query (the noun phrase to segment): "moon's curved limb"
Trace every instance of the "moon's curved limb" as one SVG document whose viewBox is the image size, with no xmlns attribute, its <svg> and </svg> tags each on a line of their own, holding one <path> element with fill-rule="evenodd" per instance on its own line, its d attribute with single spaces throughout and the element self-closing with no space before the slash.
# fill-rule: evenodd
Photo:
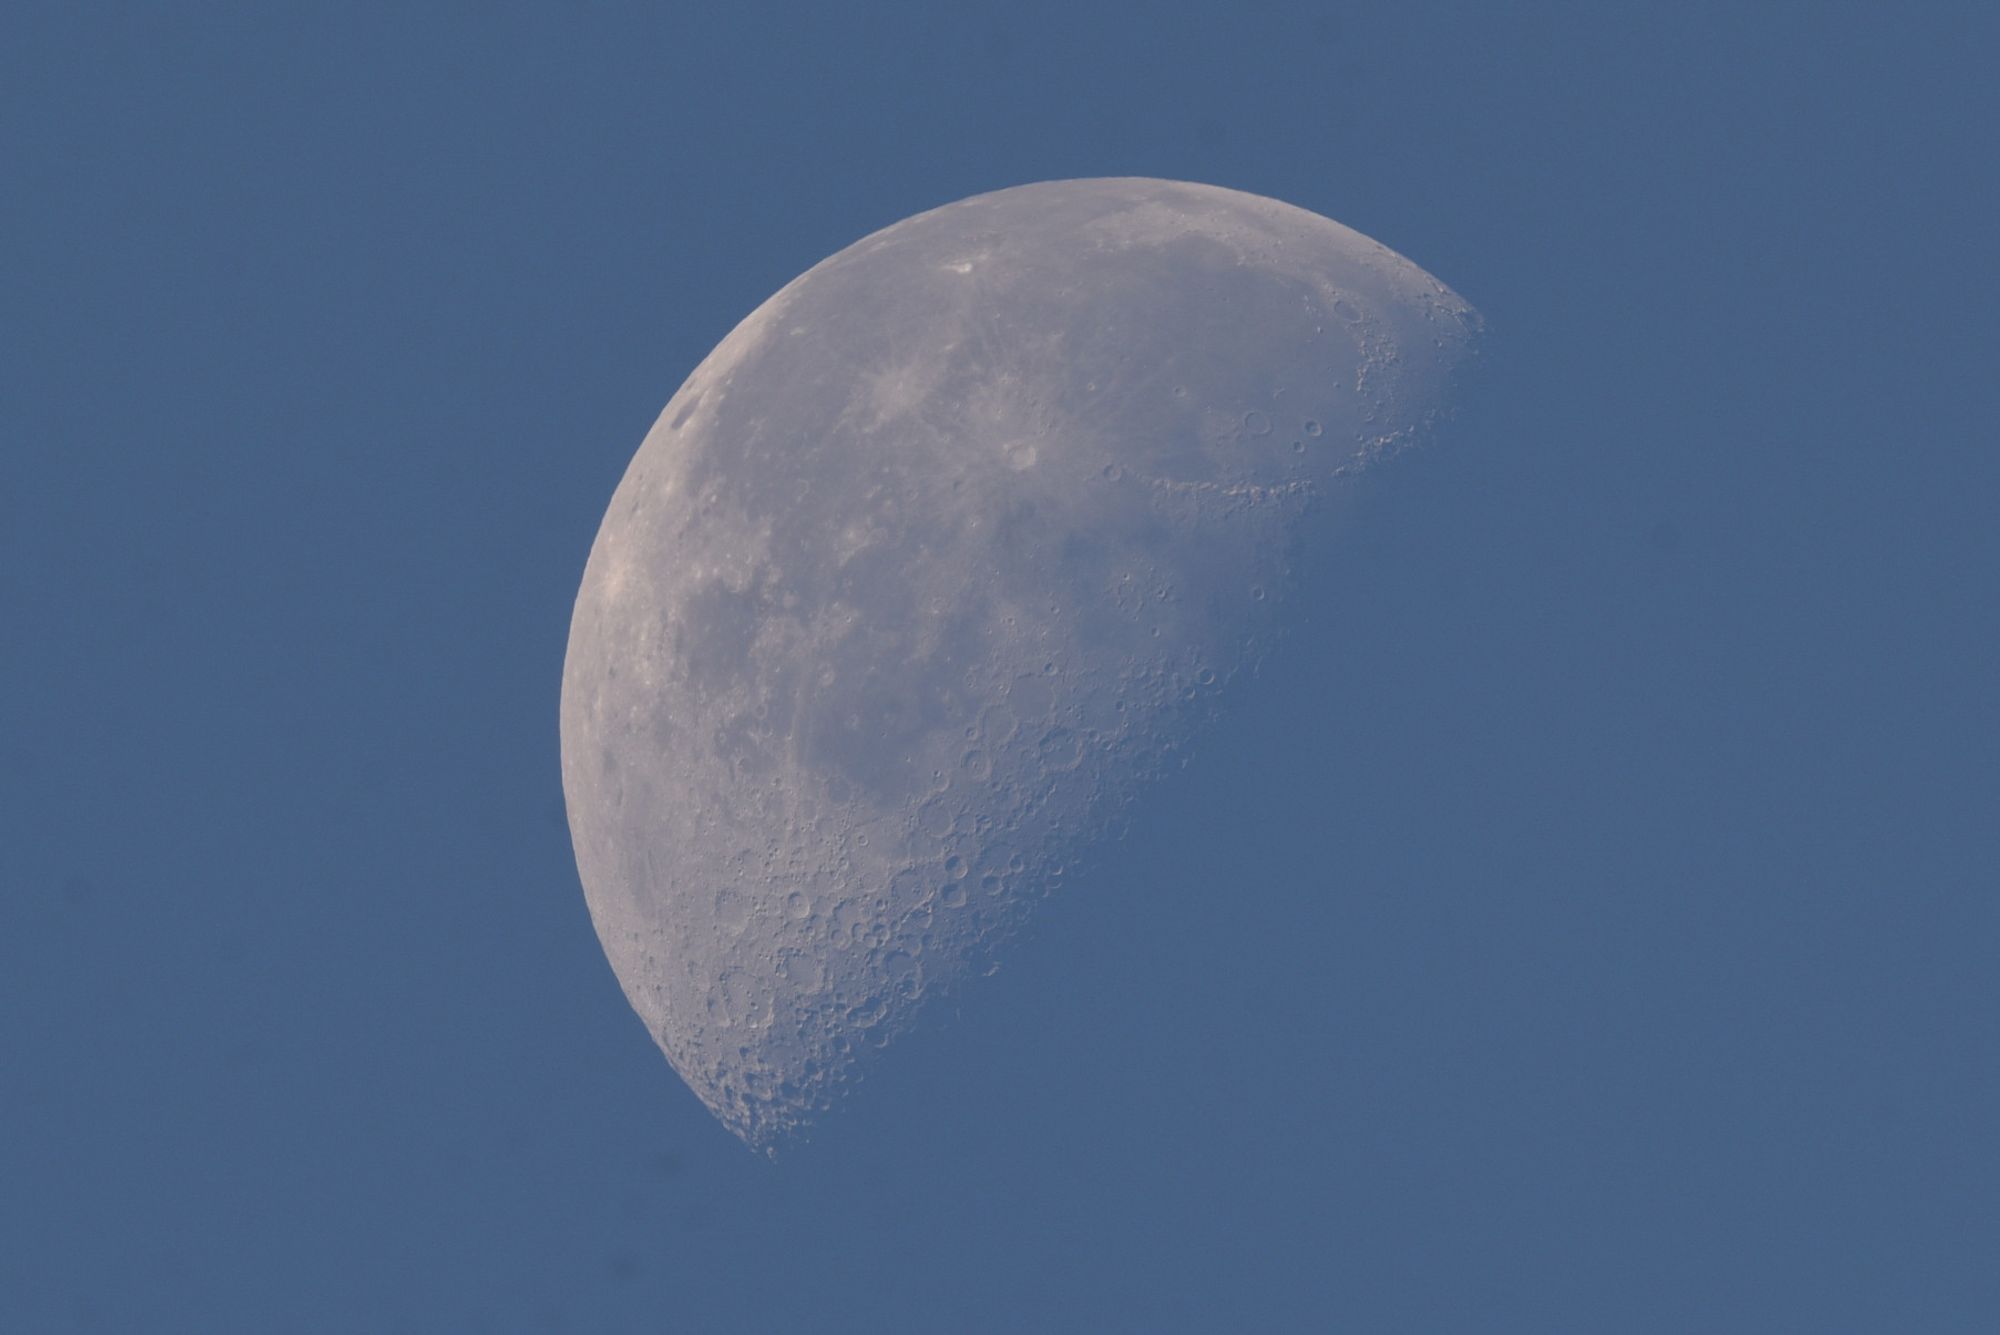
<svg viewBox="0 0 2000 1335">
<path fill-rule="evenodd" d="M 1478 325 L 1468 304 L 1405 259 L 1338 223 L 1276 201 L 1213 187 L 1140 178 L 1043 183 L 979 196 L 908 219 L 842 250 L 781 290 L 727 336 L 672 398 L 619 485 L 589 558 L 570 632 L 561 703 L 563 776 L 575 849 L 593 920 L 626 994 L 678 1071 L 722 1121 L 753 1145 L 773 1145 L 832 1103 L 864 1054 L 904 1031 L 925 1001 L 982 967 L 1036 899 L 1190 734 L 1197 716 L 1282 630 L 1295 545 L 1338 480 L 1426 430 Z"/>
</svg>

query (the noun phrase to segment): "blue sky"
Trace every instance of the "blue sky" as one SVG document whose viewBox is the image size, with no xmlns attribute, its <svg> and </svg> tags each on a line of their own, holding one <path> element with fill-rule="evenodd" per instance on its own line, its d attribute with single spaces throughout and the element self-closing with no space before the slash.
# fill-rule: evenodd
<svg viewBox="0 0 2000 1335">
<path fill-rule="evenodd" d="M 1995 849 L 1994 426 L 1995 20 L 1979 6 L 1005 6 L 10 7 L 0 34 L 0 1326 L 21 1331 L 1987 1330 L 2000 1318 Z M 715 340 L 784 281 L 868 231 L 963 195 L 1039 179 L 1122 173 L 1193 179 L 1271 195 L 1342 220 L 1408 255 L 1480 306 L 1492 331 L 1485 379 L 1454 443 L 1388 469 L 1355 508 L 1335 583 L 1269 677 L 950 1028 L 904 1044 L 810 1149 L 774 1165 L 745 1152 L 679 1083 L 623 1002 L 589 925 L 562 821 L 554 710 L 569 609 L 604 502 L 655 413 Z"/>
</svg>

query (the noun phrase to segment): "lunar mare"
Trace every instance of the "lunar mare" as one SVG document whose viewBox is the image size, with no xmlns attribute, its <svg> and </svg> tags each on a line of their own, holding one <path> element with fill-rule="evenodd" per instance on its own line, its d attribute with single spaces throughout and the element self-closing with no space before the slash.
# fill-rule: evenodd
<svg viewBox="0 0 2000 1335">
<path fill-rule="evenodd" d="M 755 1147 L 783 1142 L 838 1100 L 866 1057 L 908 1029 L 926 1003 L 986 968 L 1034 905 L 1194 734 L 1208 709 L 1284 631 L 1299 555 L 1345 478 L 1428 431 L 1479 323 L 1467 303 L 1405 259 L 1342 225 L 1277 201 L 1199 184 L 1105 178 L 1031 185 L 975 197 L 907 219 L 842 250 L 783 288 L 732 331 L 674 394 L 618 486 L 589 557 L 572 620 L 560 704 L 563 778 L 577 863 L 594 923 L 625 994 L 675 1068 L 722 1122 Z"/>
</svg>

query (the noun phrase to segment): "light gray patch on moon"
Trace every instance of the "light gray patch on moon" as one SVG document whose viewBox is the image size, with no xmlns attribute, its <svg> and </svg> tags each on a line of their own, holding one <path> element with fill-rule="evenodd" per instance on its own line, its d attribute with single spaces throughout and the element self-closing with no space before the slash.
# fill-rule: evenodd
<svg viewBox="0 0 2000 1335">
<path fill-rule="evenodd" d="M 719 1118 L 752 1145 L 774 1146 L 833 1104 L 868 1054 L 907 1029 L 926 1002 L 986 968 L 1036 900 L 1189 739 L 1206 708 L 1282 631 L 1296 550 L 1329 492 L 1360 466 L 1422 435 L 1478 325 L 1468 305 L 1412 264 L 1348 228 L 1280 202 L 1213 187 L 1139 178 L 1037 184 L 976 197 L 905 220 L 834 255 L 784 288 L 724 340 L 668 404 L 619 485 L 592 550 L 574 611 L 560 703 L 563 771 L 574 846 L 591 914 L 625 992 L 674 1066 Z"/>
</svg>

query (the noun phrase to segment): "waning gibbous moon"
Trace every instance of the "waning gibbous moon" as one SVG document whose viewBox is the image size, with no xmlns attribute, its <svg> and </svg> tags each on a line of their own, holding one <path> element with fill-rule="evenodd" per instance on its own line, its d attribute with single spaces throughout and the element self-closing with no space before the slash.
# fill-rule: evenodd
<svg viewBox="0 0 2000 1335">
<path fill-rule="evenodd" d="M 560 696 L 563 782 L 581 880 L 597 932 L 629 1000 L 679 1074 L 722 1122 L 753 1146 L 772 1148 L 808 1127 L 927 1003 L 985 969 L 1031 908 L 1089 849 L 1285 629 L 1299 553 L 1350 476 L 1427 432 L 1479 327 L 1468 303 L 1405 259 L 1341 224 L 1274 200 L 1204 185 L 1134 178 L 1060 181 L 997 191 L 920 214 L 856 242 L 784 287 L 735 328 L 681 385 L 630 463 L 597 533 L 575 605 Z"/>
</svg>

